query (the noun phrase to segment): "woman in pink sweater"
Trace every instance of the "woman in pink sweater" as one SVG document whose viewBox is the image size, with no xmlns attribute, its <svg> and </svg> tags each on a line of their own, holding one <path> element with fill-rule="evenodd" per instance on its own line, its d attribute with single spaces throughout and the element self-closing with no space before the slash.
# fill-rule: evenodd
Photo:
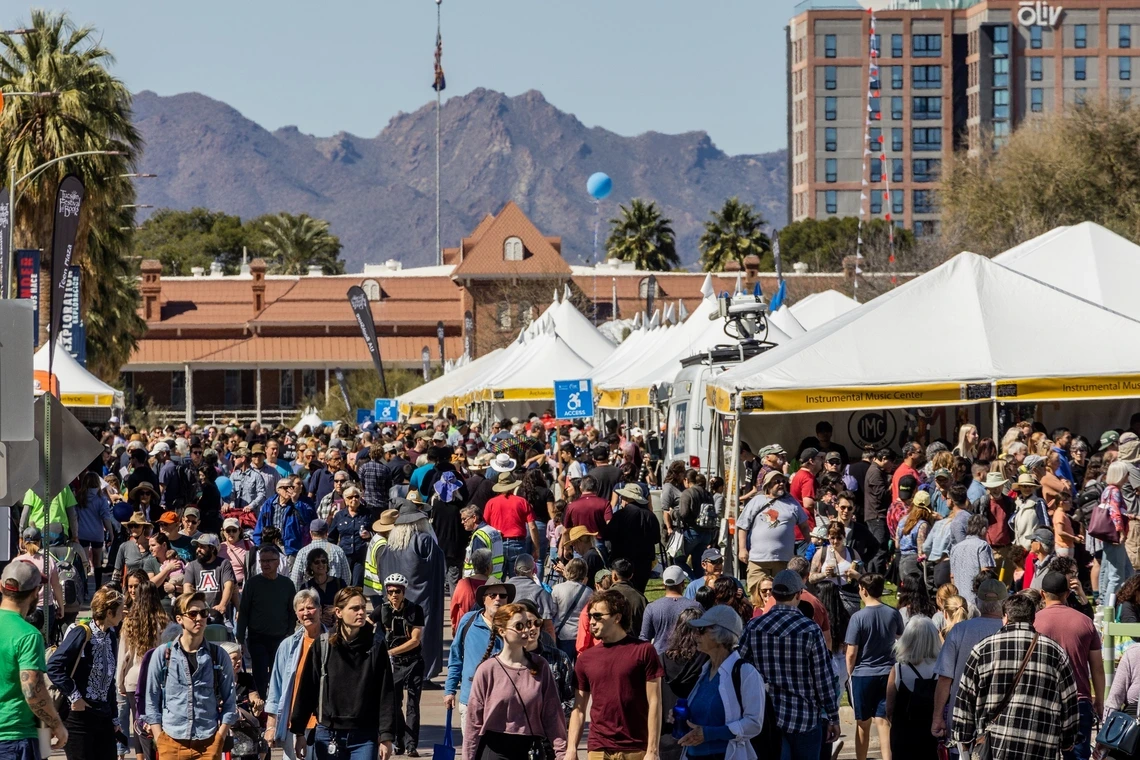
<svg viewBox="0 0 1140 760">
<path fill-rule="evenodd" d="M 509 603 L 499 608 L 492 620 L 492 637 L 486 655 L 474 674 L 463 732 L 463 760 L 503 760 L 524 757 L 537 741 L 552 742 L 557 758 L 565 754 L 567 732 L 556 683 L 547 662 L 525 650 L 526 644 L 540 633 L 537 627 L 527 619 L 525 606 Z M 502 651 L 494 657 L 489 656 L 497 639 L 502 639 Z"/>
</svg>

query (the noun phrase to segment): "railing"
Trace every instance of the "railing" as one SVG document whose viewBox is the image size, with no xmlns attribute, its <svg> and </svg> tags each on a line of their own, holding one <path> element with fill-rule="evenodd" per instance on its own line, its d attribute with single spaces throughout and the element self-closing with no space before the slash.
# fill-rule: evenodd
<svg viewBox="0 0 1140 760">
<path fill-rule="evenodd" d="M 1102 637 L 1102 656 L 1105 672 L 1105 690 L 1106 694 L 1112 683 L 1115 667 L 1115 657 L 1116 639 L 1123 638 L 1140 637 L 1140 623 L 1114 623 L 1115 611 L 1113 607 L 1101 607 L 1097 617 L 1104 616 L 1100 626 Z"/>
<path fill-rule="evenodd" d="M 200 424 L 217 425 L 235 418 L 243 422 L 259 419 L 264 424 L 290 424 L 302 414 L 302 407 L 263 407 L 259 414 L 254 406 L 239 406 L 216 409 L 194 409 L 192 416 L 194 421 Z M 184 409 L 161 408 L 153 411 L 163 424 L 182 422 L 186 420 L 186 413 Z"/>
</svg>

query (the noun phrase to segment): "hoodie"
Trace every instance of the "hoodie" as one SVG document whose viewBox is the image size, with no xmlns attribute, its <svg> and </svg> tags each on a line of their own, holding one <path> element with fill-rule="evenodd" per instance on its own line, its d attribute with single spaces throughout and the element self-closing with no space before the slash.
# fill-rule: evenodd
<svg viewBox="0 0 1140 760">
<path fill-rule="evenodd" d="M 375 640 L 373 626 L 367 622 L 352 641 L 335 644 L 329 642 L 323 719 L 320 724 L 331 730 L 361 730 L 378 733 L 380 742 L 395 740 L 398 722 L 398 703 L 387 648 L 383 640 Z M 322 644 L 320 639 L 312 645 L 303 667 L 290 719 L 290 731 L 295 734 L 304 733 L 310 717 L 318 714 L 319 705 L 319 689 L 322 660 Z"/>
<path fill-rule="evenodd" d="M 1041 525 L 1037 510 L 1038 500 L 1036 496 L 1032 496 L 1026 499 L 1019 496 L 1015 502 L 1014 526 L 1014 543 L 1028 550 L 1035 530 L 1040 527 L 1050 527 L 1049 525 Z"/>
</svg>

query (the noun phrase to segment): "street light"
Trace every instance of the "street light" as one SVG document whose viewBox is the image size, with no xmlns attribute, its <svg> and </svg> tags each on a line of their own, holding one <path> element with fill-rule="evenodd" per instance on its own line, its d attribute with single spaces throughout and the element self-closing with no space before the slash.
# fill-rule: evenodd
<svg viewBox="0 0 1140 760">
<path fill-rule="evenodd" d="M 124 204 L 117 207 L 120 209 L 145 209 L 154 208 L 154 206 L 150 204 Z"/>
<path fill-rule="evenodd" d="M 125 173 L 123 174 L 113 175 L 109 177 L 105 177 L 104 180 L 109 180 L 115 178 L 155 178 L 159 175 L 152 173 Z"/>
</svg>

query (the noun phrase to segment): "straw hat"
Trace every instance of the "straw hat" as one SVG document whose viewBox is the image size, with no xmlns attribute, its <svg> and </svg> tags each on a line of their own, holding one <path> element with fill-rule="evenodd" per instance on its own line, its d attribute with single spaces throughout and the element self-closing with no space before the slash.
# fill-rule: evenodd
<svg viewBox="0 0 1140 760">
<path fill-rule="evenodd" d="M 1037 480 L 1031 473 L 1023 473 L 1018 476 L 1016 486 L 1019 488 L 1025 487 L 1030 488 L 1035 488 L 1039 485 Z"/>
<path fill-rule="evenodd" d="M 389 509 L 383 511 L 378 519 L 372 525 L 372 532 L 380 534 L 387 534 L 396 526 L 396 520 L 399 515 L 399 510 L 395 509 Z"/>
<path fill-rule="evenodd" d="M 593 537 L 597 537 L 598 533 L 591 532 L 584 526 L 579 525 L 571 528 L 568 534 L 568 540 L 572 542 L 587 536 Z"/>
</svg>

